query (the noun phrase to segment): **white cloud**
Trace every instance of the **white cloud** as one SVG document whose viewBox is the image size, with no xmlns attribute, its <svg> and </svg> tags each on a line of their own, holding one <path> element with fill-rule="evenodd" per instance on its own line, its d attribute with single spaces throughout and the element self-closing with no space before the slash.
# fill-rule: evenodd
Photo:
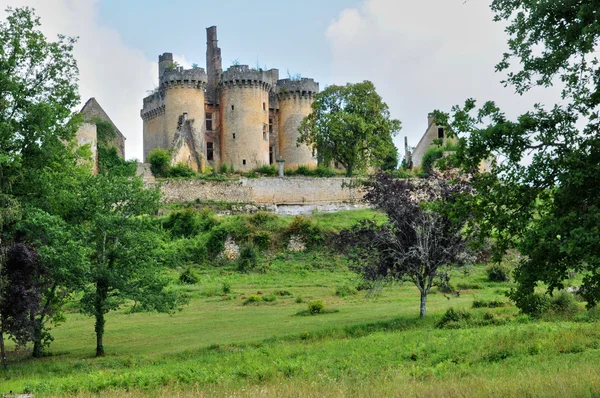
<svg viewBox="0 0 600 398">
<path fill-rule="evenodd" d="M 116 30 L 101 25 L 98 13 L 98 0 L 0 0 L 0 9 L 4 10 L 7 6 L 16 7 L 28 5 L 36 9 L 37 15 L 41 18 L 42 30 L 46 36 L 54 40 L 59 33 L 79 37 L 73 53 L 78 62 L 80 74 L 79 82 L 82 105 L 91 97 L 95 97 L 114 122 L 126 137 L 126 157 L 142 159 L 142 122 L 139 114 L 143 98 L 148 90 L 157 85 L 157 67 L 155 63 L 148 60 L 141 51 L 127 46 Z"/>
<path fill-rule="evenodd" d="M 494 70 L 507 48 L 504 26 L 492 21 L 493 16 L 488 1 L 440 0 L 365 0 L 360 8 L 345 9 L 329 26 L 326 36 L 330 43 L 333 57 L 332 74 L 339 83 L 371 80 L 390 107 L 393 116 L 403 121 L 403 129 L 395 141 L 401 152 L 404 152 L 403 136 L 408 136 L 410 145 L 416 145 L 426 128 L 427 114 L 435 109 L 448 111 L 452 105 L 463 104 L 465 99 L 472 97 L 481 102 L 494 99 L 511 117 L 523 112 L 536 102 L 544 102 L 549 93 L 537 91 L 526 97 L 515 96 L 511 88 L 504 88 L 500 81 L 505 77 Z"/>
</svg>

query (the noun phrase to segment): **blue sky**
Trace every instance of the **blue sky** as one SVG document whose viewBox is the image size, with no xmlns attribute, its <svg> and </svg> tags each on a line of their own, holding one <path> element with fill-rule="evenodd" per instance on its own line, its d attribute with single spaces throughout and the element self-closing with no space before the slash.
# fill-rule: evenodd
<svg viewBox="0 0 600 398">
<path fill-rule="evenodd" d="M 184 56 L 190 62 L 205 66 L 206 37 L 205 28 L 213 25 L 217 25 L 220 45 L 222 49 L 224 69 L 237 59 L 244 64 L 265 66 L 280 69 L 280 75 L 285 76 L 288 72 L 314 78 L 321 82 L 330 84 L 335 82 L 335 75 L 331 70 L 331 55 L 325 33 L 332 22 L 346 8 L 360 6 L 361 0 L 326 0 L 280 1 L 266 0 L 244 1 L 239 0 L 217 2 L 211 1 L 175 0 L 166 1 L 104 0 L 99 3 L 99 13 L 102 23 L 118 30 L 127 44 L 142 50 L 148 59 L 155 60 L 160 53 L 171 52 Z"/>
<path fill-rule="evenodd" d="M 322 86 L 372 80 L 394 116 L 402 122 L 403 129 L 394 140 L 402 155 L 404 151 L 403 139 L 407 135 L 410 145 L 416 145 L 426 128 L 428 113 L 435 109 L 447 110 L 471 97 L 480 101 L 495 100 L 511 118 L 530 109 L 532 104 L 548 102 L 549 91 L 535 91 L 521 98 L 499 83 L 504 76 L 495 73 L 494 67 L 506 49 L 504 26 L 493 22 L 488 0 L 316 0 L 293 1 L 255 0 L 251 1 L 135 0 L 0 0 L 0 11 L 9 6 L 33 6 L 41 18 L 43 32 L 51 38 L 59 33 L 79 37 L 74 53 L 80 68 L 79 86 L 83 104 L 90 97 L 96 98 L 127 138 L 126 153 L 128 158 L 142 158 L 142 124 L 140 113 L 143 97 L 157 85 L 157 57 L 164 52 L 173 52 L 176 61 L 189 66 L 193 63 L 205 67 L 206 27 L 216 24 L 225 68 L 235 59 L 255 67 L 257 60 L 261 67 L 278 68 L 282 78 L 289 72 L 316 79 Z"/>
</svg>

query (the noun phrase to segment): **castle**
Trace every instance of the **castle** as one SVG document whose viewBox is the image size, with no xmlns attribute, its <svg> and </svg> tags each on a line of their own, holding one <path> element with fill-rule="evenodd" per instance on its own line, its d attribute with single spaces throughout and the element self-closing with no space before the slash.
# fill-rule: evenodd
<svg viewBox="0 0 600 398">
<path fill-rule="evenodd" d="M 217 27 L 207 27 L 206 69 L 195 67 L 187 70 L 175 64 L 171 52 L 159 56 L 158 69 L 158 88 L 144 100 L 141 115 L 143 122 L 144 161 L 148 163 L 148 154 L 155 148 L 171 149 L 172 163 L 183 163 L 197 171 L 204 171 L 206 166 L 219 167 L 224 164 L 240 171 L 249 171 L 258 167 L 272 164 L 283 158 L 287 169 L 299 166 L 317 167 L 316 155 L 309 146 L 297 144 L 298 128 L 304 117 L 310 114 L 314 97 L 319 91 L 319 84 L 310 78 L 279 79 L 279 71 L 275 69 L 266 70 L 250 68 L 246 65 L 235 65 L 223 72 L 221 50 L 218 46 Z"/>
</svg>

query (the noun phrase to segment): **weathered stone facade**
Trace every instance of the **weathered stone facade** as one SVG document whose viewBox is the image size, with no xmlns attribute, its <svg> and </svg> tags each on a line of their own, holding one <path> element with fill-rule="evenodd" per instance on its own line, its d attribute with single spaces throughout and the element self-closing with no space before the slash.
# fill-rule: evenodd
<svg viewBox="0 0 600 398">
<path fill-rule="evenodd" d="M 214 26 L 207 29 L 207 69 L 197 68 L 186 70 L 175 66 L 171 52 L 159 56 L 159 85 L 155 92 L 144 99 L 141 112 L 144 128 L 144 160 L 154 148 L 174 149 L 172 163 L 182 161 L 195 170 L 203 170 L 205 166 L 220 167 L 222 163 L 241 171 L 248 171 L 263 165 L 275 164 L 280 155 L 285 159 L 287 168 L 294 168 L 300 165 L 316 167 L 316 156 L 308 146 L 297 146 L 298 128 L 302 119 L 310 113 L 314 96 L 319 90 L 319 85 L 313 79 L 279 80 L 279 70 L 252 69 L 246 65 L 235 65 L 223 72 L 221 50 L 218 46 L 217 31 Z M 181 117 L 185 118 L 191 126 L 192 139 L 186 142 L 178 139 Z M 176 143 L 194 142 L 187 148 L 175 147 Z"/>
<path fill-rule="evenodd" d="M 341 178 L 327 178 L 290 177 L 282 179 L 278 178 L 241 178 L 235 181 L 169 180 L 159 183 L 163 194 L 163 200 L 168 203 L 179 203 L 192 202 L 197 200 L 282 205 L 304 205 L 326 203 L 354 203 L 362 201 L 364 194 L 362 188 L 356 188 L 351 179 Z"/>
</svg>

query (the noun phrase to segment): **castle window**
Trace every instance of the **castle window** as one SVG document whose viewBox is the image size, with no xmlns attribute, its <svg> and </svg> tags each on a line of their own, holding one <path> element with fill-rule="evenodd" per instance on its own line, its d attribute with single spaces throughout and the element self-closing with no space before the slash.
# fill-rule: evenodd
<svg viewBox="0 0 600 398">
<path fill-rule="evenodd" d="M 269 134 L 272 134 L 273 132 L 273 118 L 269 118 Z"/>
<path fill-rule="evenodd" d="M 206 129 L 207 131 L 211 131 L 213 130 L 212 117 L 212 113 L 206 113 Z"/>
<path fill-rule="evenodd" d="M 235 133 L 233 133 L 233 139 L 237 138 L 236 137 Z"/>
<path fill-rule="evenodd" d="M 442 127 L 438 128 L 438 139 L 443 139 L 444 137 L 444 128 L 440 128 Z"/>
<path fill-rule="evenodd" d="M 243 159 L 243 165 L 246 165 L 246 159 Z"/>
<path fill-rule="evenodd" d="M 209 161 L 213 161 L 214 159 L 214 144 L 211 142 L 207 142 L 207 160 Z"/>
<path fill-rule="evenodd" d="M 263 111 L 266 111 L 266 102 L 263 102 Z"/>
<path fill-rule="evenodd" d="M 275 147 L 271 146 L 269 148 L 269 163 L 271 166 L 274 162 L 274 148 Z"/>
<path fill-rule="evenodd" d="M 233 106 L 232 104 L 231 109 L 233 112 L 235 108 L 234 109 L 234 105 Z"/>
<path fill-rule="evenodd" d="M 264 140 L 268 140 L 267 127 L 267 125 L 265 124 L 263 124 L 263 138 Z"/>
</svg>

